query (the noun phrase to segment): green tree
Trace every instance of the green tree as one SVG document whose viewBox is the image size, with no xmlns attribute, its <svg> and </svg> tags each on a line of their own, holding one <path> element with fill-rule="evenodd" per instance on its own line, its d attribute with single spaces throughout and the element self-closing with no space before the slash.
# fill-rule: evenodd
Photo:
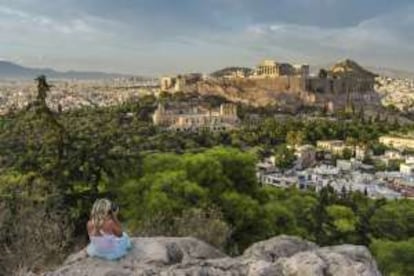
<svg viewBox="0 0 414 276">
<path fill-rule="evenodd" d="M 205 209 L 195 208 L 187 209 L 179 216 L 174 218 L 173 231 L 172 235 L 187 237 L 189 236 L 198 238 L 216 247 L 217 248 L 224 249 L 231 234 L 231 228 L 224 220 L 222 212 L 216 208 L 209 207 Z"/>
<path fill-rule="evenodd" d="M 287 207 L 283 204 L 279 202 L 269 202 L 263 206 L 264 215 L 264 219 L 265 219 L 269 229 L 266 234 L 269 238 L 270 237 L 287 233 L 293 233 L 297 229 L 296 220 L 294 215 L 291 210 L 287 209 Z"/>
<path fill-rule="evenodd" d="M 289 196 L 283 204 L 287 209 L 291 211 L 294 215 L 296 225 L 296 229 L 292 229 L 292 234 L 301 236 L 314 241 L 315 237 L 313 231 L 311 230 L 315 228 L 315 219 L 313 213 L 317 203 L 316 195 L 312 193 L 294 190 Z"/>
<path fill-rule="evenodd" d="M 221 204 L 224 216 L 232 227 L 232 234 L 230 238 L 232 246 L 229 250 L 234 254 L 238 254 L 252 242 L 259 240 L 263 237 L 263 232 L 268 229 L 263 227 L 264 221 L 260 211 L 260 207 L 257 201 L 246 195 L 240 194 L 236 192 L 226 192 L 221 197 Z"/>
<path fill-rule="evenodd" d="M 202 206 L 208 203 L 206 191 L 196 183 L 189 181 L 184 171 L 165 171 L 163 172 L 153 173 L 146 175 L 137 181 L 131 180 L 127 181 L 121 188 L 122 192 L 121 202 L 125 205 L 126 212 L 124 212 L 127 219 L 128 219 L 131 230 L 139 232 L 145 226 L 149 227 L 146 223 L 150 222 L 166 224 L 163 226 L 172 225 L 174 217 L 180 215 L 185 209 L 193 207 Z M 161 222 L 156 220 L 163 217 Z"/>
<path fill-rule="evenodd" d="M 346 242 L 349 236 L 354 234 L 356 230 L 357 222 L 358 221 L 357 217 L 354 213 L 351 208 L 344 206 L 334 204 L 326 208 L 328 215 L 332 221 L 331 235 L 340 242 Z"/>
<path fill-rule="evenodd" d="M 46 105 L 46 100 L 47 94 L 50 90 L 50 85 L 47 83 L 46 76 L 42 75 L 38 77 L 37 76 L 36 80 L 38 84 L 37 86 L 38 90 L 37 99 L 41 105 Z"/>
<path fill-rule="evenodd" d="M 221 193 L 227 190 L 232 188 L 234 184 L 231 179 L 227 178 L 224 174 L 222 164 L 216 159 L 211 156 L 204 154 L 188 154 L 184 156 L 185 168 L 189 179 L 197 183 L 204 188 L 208 190 L 211 196 L 215 200 L 217 200 Z"/>
<path fill-rule="evenodd" d="M 395 242 L 384 240 L 374 240 L 370 247 L 379 265 L 380 269 L 384 275 L 403 276 L 410 275 L 414 275 L 414 265 L 413 261 L 414 257 L 414 238 L 403 241 Z"/>
<path fill-rule="evenodd" d="M 342 158 L 347 159 L 347 160 L 353 157 L 353 151 L 351 149 L 347 148 L 346 147 L 343 151 L 342 156 Z"/>
<path fill-rule="evenodd" d="M 295 157 L 293 150 L 289 149 L 286 145 L 281 145 L 276 148 L 276 149 L 274 157 L 275 157 L 275 165 L 280 168 L 285 169 L 290 168 L 293 164 L 296 158 Z"/>
<path fill-rule="evenodd" d="M 337 199 L 335 192 L 332 187 L 328 185 L 328 186 L 322 188 L 318 195 L 317 200 L 318 200 L 313 210 L 313 216 L 315 221 L 313 225 L 315 227 L 311 230 L 314 236 L 317 243 L 322 245 L 331 244 L 331 238 L 329 234 L 329 229 L 332 229 L 332 221 L 327 211 L 328 206 L 334 203 Z"/>
<path fill-rule="evenodd" d="M 257 161 L 255 156 L 247 152 L 243 152 L 239 150 L 230 148 L 218 147 L 209 150 L 205 152 L 206 156 L 210 158 L 214 159 L 221 163 L 222 168 L 223 176 L 227 178 L 230 182 L 236 191 L 247 194 L 251 195 L 256 193 L 259 187 L 256 176 L 255 166 Z M 241 167 L 244 170 L 240 170 Z"/>
<path fill-rule="evenodd" d="M 305 137 L 304 133 L 301 131 L 289 131 L 286 136 L 286 143 L 292 146 L 295 146 L 302 145 L 304 141 Z"/>
<path fill-rule="evenodd" d="M 393 240 L 393 241 L 402 240 L 410 238 L 414 236 L 414 203 L 410 200 L 401 200 L 397 201 L 389 202 L 379 208 L 371 218 L 370 221 L 374 237 L 377 238 Z"/>
<path fill-rule="evenodd" d="M 328 76 L 328 71 L 325 69 L 320 69 L 318 74 L 319 78 L 324 79 L 326 79 Z"/>
</svg>

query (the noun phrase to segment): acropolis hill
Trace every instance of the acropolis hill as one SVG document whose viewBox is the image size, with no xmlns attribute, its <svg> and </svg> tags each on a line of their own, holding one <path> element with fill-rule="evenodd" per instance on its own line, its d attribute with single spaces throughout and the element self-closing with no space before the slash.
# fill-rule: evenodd
<svg viewBox="0 0 414 276">
<path fill-rule="evenodd" d="M 351 105 L 357 108 L 363 106 L 371 106 L 375 107 L 381 105 L 379 97 L 374 88 L 376 75 L 366 70 L 354 61 L 347 59 L 337 63 L 327 71 L 323 69 L 316 75 L 310 75 L 309 66 L 305 64 L 297 65 L 292 65 L 288 63 L 281 63 L 271 60 L 266 60 L 257 65 L 256 69 L 242 68 L 236 68 L 215 73 L 210 76 L 202 79 L 201 75 L 193 74 L 161 78 L 161 90 L 171 92 L 196 92 L 203 95 L 220 95 L 237 102 L 245 102 L 256 106 L 275 105 L 294 111 L 303 106 L 318 107 L 326 107 L 331 111 Z"/>
</svg>

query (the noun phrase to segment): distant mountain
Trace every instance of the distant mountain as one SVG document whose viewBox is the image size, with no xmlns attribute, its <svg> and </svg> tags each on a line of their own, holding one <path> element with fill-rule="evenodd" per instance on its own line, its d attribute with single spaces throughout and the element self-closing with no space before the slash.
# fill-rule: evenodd
<svg viewBox="0 0 414 276">
<path fill-rule="evenodd" d="M 393 68 L 384 67 L 376 66 L 364 66 L 364 68 L 374 73 L 379 75 L 386 76 L 394 78 L 403 78 L 414 79 L 414 72 L 410 71 L 397 69 Z M 316 65 L 316 64 L 311 66 L 311 71 L 313 74 L 317 74 L 319 70 L 319 69 L 323 68 L 328 69 L 332 68 L 335 64 L 333 61 L 332 63 L 320 64 Z"/>
<path fill-rule="evenodd" d="M 26 67 L 7 61 L 0 61 L 0 79 L 33 79 L 40 75 L 45 75 L 49 78 L 60 79 L 76 79 L 87 80 L 102 79 L 122 77 L 130 77 L 130 75 L 117 74 L 115 73 L 93 72 L 71 71 L 62 72 L 47 68 L 32 68 Z"/>
<path fill-rule="evenodd" d="M 344 75 L 351 76 L 361 76 L 370 77 L 374 78 L 377 75 L 367 70 L 356 62 L 350 59 L 346 59 L 336 63 L 332 66 L 330 70 L 334 76 L 340 76 Z"/>
</svg>

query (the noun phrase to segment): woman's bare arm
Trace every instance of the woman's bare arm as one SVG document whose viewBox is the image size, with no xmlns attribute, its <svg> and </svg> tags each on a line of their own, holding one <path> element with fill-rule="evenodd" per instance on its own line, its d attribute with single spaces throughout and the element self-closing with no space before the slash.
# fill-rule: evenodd
<svg viewBox="0 0 414 276">
<path fill-rule="evenodd" d="M 123 234 L 122 228 L 120 223 L 117 217 L 117 215 L 116 213 L 112 215 L 111 223 L 111 227 L 112 233 L 116 236 L 121 237 Z"/>
<path fill-rule="evenodd" d="M 88 221 L 87 224 L 87 231 L 89 236 L 92 236 L 94 231 L 94 227 L 93 226 L 92 221 Z"/>
<path fill-rule="evenodd" d="M 120 237 L 123 235 L 122 229 L 118 223 L 113 220 L 112 219 L 110 223 L 111 231 L 115 236 Z"/>
</svg>

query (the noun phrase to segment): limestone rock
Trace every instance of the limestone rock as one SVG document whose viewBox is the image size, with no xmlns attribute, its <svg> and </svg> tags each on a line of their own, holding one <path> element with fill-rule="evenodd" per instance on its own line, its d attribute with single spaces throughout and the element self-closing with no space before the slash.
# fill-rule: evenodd
<svg viewBox="0 0 414 276">
<path fill-rule="evenodd" d="M 327 265 L 322 258 L 318 256 L 318 254 L 314 251 L 309 251 L 305 252 L 300 252 L 289 258 L 282 258 L 277 261 L 276 265 L 281 273 L 281 275 L 309 275 L 307 276 L 325 275 L 324 272 L 327 268 Z"/>
<path fill-rule="evenodd" d="M 363 246 L 345 245 L 340 245 L 338 246 L 326 247 L 319 250 L 320 254 L 330 265 L 330 273 L 334 275 L 347 275 L 339 273 L 344 269 L 340 263 L 335 261 L 335 256 L 341 256 L 347 263 L 351 264 L 354 270 L 348 273 L 356 273 L 355 275 L 367 276 L 372 275 L 382 275 L 378 272 L 377 274 L 373 274 L 372 271 L 378 271 L 377 268 L 376 263 L 371 254 L 367 248 Z"/>
<path fill-rule="evenodd" d="M 380 276 L 375 262 L 367 248 L 360 246 L 346 245 L 320 248 L 315 244 L 296 237 L 280 236 L 268 240 L 259 242 L 246 249 L 243 255 L 232 258 L 203 242 L 193 238 L 173 238 L 169 237 L 143 238 L 132 238 L 133 248 L 126 257 L 118 261 L 106 261 L 86 256 L 84 251 L 71 255 L 60 268 L 53 272 L 46 273 L 45 276 L 88 276 L 95 275 L 110 276 L 121 275 L 147 276 L 151 275 L 172 276 L 243 276 L 297 276 L 301 275 L 318 276 L 330 275 L 347 276 Z"/>
<path fill-rule="evenodd" d="M 311 250 L 317 248 L 316 244 L 303 240 L 297 237 L 291 237 L 282 235 L 265 241 L 258 242 L 246 249 L 243 255 L 244 258 L 260 260 L 264 260 L 270 262 L 272 262 L 282 257 L 289 257 L 299 252 Z"/>
</svg>

